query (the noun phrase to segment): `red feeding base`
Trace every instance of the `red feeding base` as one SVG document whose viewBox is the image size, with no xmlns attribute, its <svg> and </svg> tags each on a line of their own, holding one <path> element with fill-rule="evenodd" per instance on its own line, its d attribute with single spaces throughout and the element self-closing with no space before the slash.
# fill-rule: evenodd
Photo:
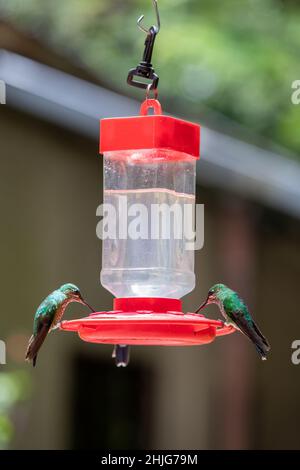
<svg viewBox="0 0 300 470">
<path fill-rule="evenodd" d="M 200 314 L 182 313 L 181 301 L 176 299 L 152 298 L 116 298 L 114 302 L 114 311 L 92 313 L 87 317 L 69 321 L 63 321 L 60 326 L 61 330 L 77 332 L 80 338 L 85 341 L 94 343 L 140 345 L 189 346 L 211 343 L 217 337 L 232 333 L 236 330 L 232 327 L 226 325 L 221 321 L 209 319 Z"/>
</svg>

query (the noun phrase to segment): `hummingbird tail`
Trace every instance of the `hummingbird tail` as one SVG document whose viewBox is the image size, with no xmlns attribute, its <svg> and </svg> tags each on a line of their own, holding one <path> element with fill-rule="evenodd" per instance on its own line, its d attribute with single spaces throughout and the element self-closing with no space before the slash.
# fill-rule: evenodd
<svg viewBox="0 0 300 470">
<path fill-rule="evenodd" d="M 264 346 L 265 351 L 268 352 L 271 348 L 269 343 L 265 336 L 263 335 L 254 321 L 253 322 L 253 327 L 255 331 L 261 340 Z"/>
<path fill-rule="evenodd" d="M 32 335 L 29 341 L 29 342 L 26 353 L 25 359 L 28 361 L 32 361 L 33 365 L 34 368 L 36 364 L 37 356 L 38 352 L 44 341 L 47 335 L 49 330 L 49 326 L 45 324 L 36 335 Z"/>
<path fill-rule="evenodd" d="M 253 329 L 247 332 L 245 330 L 244 332 L 253 343 L 254 344 L 256 349 L 262 360 L 266 360 L 267 358 L 267 354 L 271 348 L 270 349 L 270 345 L 267 340 L 262 334 L 254 322 L 253 323 Z"/>
<path fill-rule="evenodd" d="M 267 360 L 266 359 L 267 354 L 270 349 L 270 345 L 257 326 L 253 319 L 249 321 L 243 317 L 239 316 L 238 318 L 236 315 L 235 322 L 238 329 L 249 338 L 249 339 L 254 345 L 258 353 L 263 360 Z"/>
<path fill-rule="evenodd" d="M 130 354 L 129 346 L 125 345 L 115 345 L 114 348 L 112 356 L 115 360 L 116 366 L 119 367 L 125 367 L 127 366 L 129 362 L 129 358 Z"/>
<path fill-rule="evenodd" d="M 265 336 L 263 335 L 258 327 L 254 321 L 253 322 L 252 324 L 253 328 L 254 338 L 252 339 L 255 345 L 256 349 L 262 360 L 266 360 L 267 358 L 267 354 L 270 350 L 271 348 L 269 343 Z"/>
<path fill-rule="evenodd" d="M 267 354 L 270 349 L 270 347 L 267 348 L 265 344 L 263 343 L 260 344 L 256 343 L 255 345 L 256 349 L 262 360 L 266 360 L 267 358 Z"/>
</svg>

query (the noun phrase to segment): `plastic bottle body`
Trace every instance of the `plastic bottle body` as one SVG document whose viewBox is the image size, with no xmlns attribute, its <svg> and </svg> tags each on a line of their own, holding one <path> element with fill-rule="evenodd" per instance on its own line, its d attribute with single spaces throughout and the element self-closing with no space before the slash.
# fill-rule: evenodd
<svg viewBox="0 0 300 470">
<path fill-rule="evenodd" d="M 102 285 L 116 297 L 151 297 L 180 298 L 193 290 L 195 284 L 194 265 L 194 251 L 187 248 L 187 242 L 191 235 L 187 231 L 186 223 L 192 224 L 195 206 L 195 172 L 196 160 L 183 153 L 157 149 L 149 150 L 108 152 L 104 154 L 104 208 L 108 208 L 106 215 L 109 222 L 109 227 L 104 223 L 104 233 L 103 246 L 101 280 Z"/>
</svg>

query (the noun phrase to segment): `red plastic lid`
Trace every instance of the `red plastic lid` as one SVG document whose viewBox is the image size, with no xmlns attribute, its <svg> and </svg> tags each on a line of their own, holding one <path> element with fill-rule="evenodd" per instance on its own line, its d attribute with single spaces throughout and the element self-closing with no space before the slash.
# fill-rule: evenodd
<svg viewBox="0 0 300 470">
<path fill-rule="evenodd" d="M 117 311 L 129 312 L 132 311 L 148 311 L 155 312 L 182 311 L 182 305 L 179 299 L 166 298 L 132 297 L 126 298 L 114 298 L 114 310 Z"/>
<path fill-rule="evenodd" d="M 114 118 L 104 119 L 100 121 L 100 153 L 116 151 L 120 151 L 144 149 L 156 149 L 169 150 L 182 153 L 196 159 L 199 158 L 200 146 L 200 125 L 183 120 L 168 116 L 162 115 L 161 105 L 157 100 L 151 99 L 146 99 L 141 106 L 141 115 L 136 117 Z M 149 108 L 154 108 L 154 115 L 147 115 Z"/>
</svg>

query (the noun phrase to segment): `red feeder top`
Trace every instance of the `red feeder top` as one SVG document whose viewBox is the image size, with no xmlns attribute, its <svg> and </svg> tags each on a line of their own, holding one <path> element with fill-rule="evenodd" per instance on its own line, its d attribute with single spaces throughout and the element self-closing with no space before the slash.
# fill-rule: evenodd
<svg viewBox="0 0 300 470">
<path fill-rule="evenodd" d="M 123 298 L 114 300 L 114 310 L 106 312 L 95 312 L 84 318 L 61 322 L 60 329 L 77 332 L 81 339 L 88 342 L 112 344 L 143 345 L 183 346 L 207 344 L 214 341 L 216 337 L 232 333 L 236 330 L 232 327 L 224 325 L 222 321 L 209 319 L 200 314 L 189 313 L 183 314 L 181 306 L 181 301 L 176 299 L 156 298 Z"/>
<path fill-rule="evenodd" d="M 140 116 L 131 117 L 102 119 L 100 122 L 100 153 L 131 150 L 152 149 L 170 150 L 174 152 L 180 152 L 196 159 L 199 159 L 200 143 L 200 126 L 196 124 L 169 116 L 163 115 L 160 103 L 156 100 L 152 99 L 147 99 L 141 105 Z M 146 115 L 150 108 L 154 109 L 154 115 Z M 165 153 L 167 159 L 169 154 Z"/>
</svg>

